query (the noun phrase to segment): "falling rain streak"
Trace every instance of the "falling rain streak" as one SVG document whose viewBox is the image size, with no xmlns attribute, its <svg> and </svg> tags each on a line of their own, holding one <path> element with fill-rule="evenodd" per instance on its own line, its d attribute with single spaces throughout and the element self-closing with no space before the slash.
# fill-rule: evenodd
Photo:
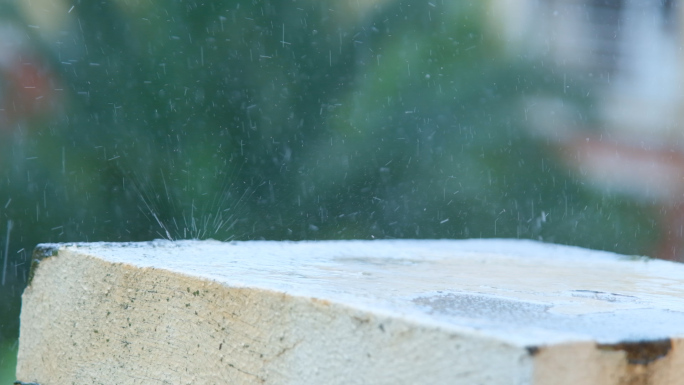
<svg viewBox="0 0 684 385">
<path fill-rule="evenodd" d="M 8 220 L 6 226 L 6 232 L 3 259 L 2 282 L 2 286 L 5 286 L 7 269 L 8 262 L 9 256 L 10 236 L 13 224 L 12 220 Z"/>
</svg>

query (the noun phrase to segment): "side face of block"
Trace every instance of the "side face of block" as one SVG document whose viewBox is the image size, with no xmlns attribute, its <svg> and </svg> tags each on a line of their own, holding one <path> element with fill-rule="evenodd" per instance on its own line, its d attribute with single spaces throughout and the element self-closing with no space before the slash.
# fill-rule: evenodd
<svg viewBox="0 0 684 385">
<path fill-rule="evenodd" d="M 684 376 L 684 307 L 683 266 L 659 261 L 630 260 L 605 253 L 525 242 L 481 241 L 265 242 L 225 243 L 184 241 L 131 244 L 83 244 L 42 247 L 43 260 L 32 270 L 33 278 L 23 297 L 17 379 L 43 384 L 225 384 L 525 384 L 678 384 Z"/>
<path fill-rule="evenodd" d="M 21 341 L 17 377 L 25 381 L 39 381 L 42 385 L 61 384 L 142 384 L 157 383 L 180 384 L 348 384 L 352 383 L 385 384 L 447 383 L 456 384 L 508 384 L 512 378 L 519 383 L 530 383 L 531 362 L 525 350 L 497 340 L 481 336 L 457 333 L 387 315 L 341 305 L 322 299 L 301 297 L 263 289 L 230 287 L 211 281 L 159 269 L 133 267 L 63 250 L 59 255 L 42 261 L 31 286 L 25 292 L 21 323 Z"/>
</svg>

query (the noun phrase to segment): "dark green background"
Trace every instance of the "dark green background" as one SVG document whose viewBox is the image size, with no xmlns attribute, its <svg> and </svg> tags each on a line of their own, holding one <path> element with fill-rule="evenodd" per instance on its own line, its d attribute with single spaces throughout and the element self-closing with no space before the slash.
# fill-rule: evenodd
<svg viewBox="0 0 684 385">
<path fill-rule="evenodd" d="M 591 83 L 584 83 L 582 74 L 565 73 L 565 80 L 542 58 L 525 53 L 505 54 L 505 41 L 487 25 L 487 3 L 462 1 L 389 1 L 364 9 L 337 1 L 134 1 L 76 1 L 65 22 L 54 30 L 29 27 L 27 17 L 11 0 L 1 7 L 2 22 L 24 33 L 32 65 L 58 90 L 33 101 L 25 115 L 5 119 L 0 127 L 0 252 L 4 252 L 8 222 L 13 224 L 9 238 L 7 279 L 0 298 L 1 367 L 10 368 L 18 330 L 20 295 L 25 285 L 31 250 L 39 242 L 104 241 L 141 241 L 160 238 L 309 240 L 363 238 L 527 238 L 634 254 L 648 253 L 658 232 L 647 207 L 591 189 L 556 161 L 553 148 L 528 136 L 521 101 L 533 95 L 561 96 L 584 110 L 583 119 L 592 120 Z M 10 79 L 0 86 L 5 101 L 14 98 Z"/>
</svg>

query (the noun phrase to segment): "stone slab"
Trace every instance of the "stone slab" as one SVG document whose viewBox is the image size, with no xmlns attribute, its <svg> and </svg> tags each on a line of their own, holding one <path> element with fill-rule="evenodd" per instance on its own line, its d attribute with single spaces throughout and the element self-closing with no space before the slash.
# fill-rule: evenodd
<svg viewBox="0 0 684 385">
<path fill-rule="evenodd" d="M 31 281 L 23 296 L 17 378 L 46 385 L 61 384 L 606 384 L 684 384 L 684 264 L 521 240 L 385 240 L 377 241 L 272 242 L 160 241 L 141 243 L 42 244 L 36 249 Z"/>
</svg>

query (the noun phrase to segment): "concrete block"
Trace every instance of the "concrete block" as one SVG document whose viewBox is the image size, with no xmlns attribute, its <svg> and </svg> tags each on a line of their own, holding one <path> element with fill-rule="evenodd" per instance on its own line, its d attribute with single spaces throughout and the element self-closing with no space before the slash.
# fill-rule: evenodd
<svg viewBox="0 0 684 385">
<path fill-rule="evenodd" d="M 684 265 L 675 263 L 527 241 L 499 240 L 395 240 L 385 241 L 268 242 L 165 241 L 119 244 L 110 243 L 48 244 L 38 246 L 30 283 L 23 296 L 17 379 L 46 385 L 69 384 L 350 384 L 573 384 L 684 384 Z"/>
</svg>

